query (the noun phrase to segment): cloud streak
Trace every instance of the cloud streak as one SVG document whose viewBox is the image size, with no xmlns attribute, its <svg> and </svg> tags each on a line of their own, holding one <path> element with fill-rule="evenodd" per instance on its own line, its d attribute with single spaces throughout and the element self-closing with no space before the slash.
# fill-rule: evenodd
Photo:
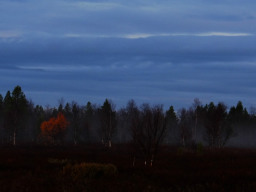
<svg viewBox="0 0 256 192">
<path fill-rule="evenodd" d="M 19 32 L 13 31 L 0 31 L 0 39 L 4 39 L 15 38 L 21 37 L 23 35 Z"/>
<path fill-rule="evenodd" d="M 154 37 L 164 37 L 181 36 L 188 36 L 205 37 L 217 36 L 222 37 L 239 37 L 250 36 L 254 36 L 254 34 L 246 33 L 237 33 L 219 32 L 209 32 L 205 33 L 174 33 L 152 34 L 145 34 L 147 33 L 141 34 L 134 34 L 124 35 L 120 37 L 131 39 L 147 38 Z"/>
</svg>

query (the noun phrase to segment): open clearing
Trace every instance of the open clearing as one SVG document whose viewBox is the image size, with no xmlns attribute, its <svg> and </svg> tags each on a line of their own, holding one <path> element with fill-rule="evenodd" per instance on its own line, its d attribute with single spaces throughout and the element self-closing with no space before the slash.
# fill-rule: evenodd
<svg viewBox="0 0 256 192">
<path fill-rule="evenodd" d="M 145 167 L 143 163 L 143 159 L 138 159 L 134 168 L 132 165 L 132 151 L 129 145 L 115 145 L 110 149 L 94 144 L 96 145 L 76 146 L 71 147 L 67 146 L 48 147 L 42 146 L 16 146 L 18 147 L 4 146 L 0 147 L 0 192 L 25 191 L 52 191 L 56 192 L 63 191 L 240 191 L 256 191 L 256 150 L 250 149 L 236 149 L 232 148 L 218 149 L 205 149 L 199 152 L 195 152 L 175 147 L 166 147 L 161 150 L 153 167 Z M 88 163 L 113 164 L 118 170 L 117 174 L 112 176 L 87 177 L 83 178 L 72 175 L 63 175 L 63 168 L 68 164 L 75 165 L 83 162 Z"/>
</svg>

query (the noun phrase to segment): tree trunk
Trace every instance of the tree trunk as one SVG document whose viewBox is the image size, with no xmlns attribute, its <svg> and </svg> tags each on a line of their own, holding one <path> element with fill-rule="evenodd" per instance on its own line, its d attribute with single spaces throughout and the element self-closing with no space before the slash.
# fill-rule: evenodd
<svg viewBox="0 0 256 192">
<path fill-rule="evenodd" d="M 74 143 L 76 146 L 77 142 L 77 138 L 76 127 L 74 130 Z"/>
<path fill-rule="evenodd" d="M 16 144 L 16 130 L 14 130 L 13 141 L 13 146 L 17 145 Z"/>
<path fill-rule="evenodd" d="M 133 162 L 133 167 L 135 167 L 135 161 L 136 159 L 134 155 Z"/>
<path fill-rule="evenodd" d="M 195 143 L 197 143 L 197 111 L 196 113 L 195 126 L 194 135 L 195 139 Z"/>
<path fill-rule="evenodd" d="M 182 140 L 182 144 L 184 148 L 185 146 L 185 139 L 183 135 Z"/>
</svg>

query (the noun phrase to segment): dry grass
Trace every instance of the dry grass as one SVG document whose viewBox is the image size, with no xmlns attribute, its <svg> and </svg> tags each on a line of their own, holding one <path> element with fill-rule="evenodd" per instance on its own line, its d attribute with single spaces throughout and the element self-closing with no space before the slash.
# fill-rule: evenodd
<svg viewBox="0 0 256 192">
<path fill-rule="evenodd" d="M 46 147 L 34 146 L 0 147 L 0 192 L 11 191 L 56 191 L 54 192 L 64 191 L 166 191 L 256 191 L 256 150 L 250 149 L 205 149 L 200 153 L 187 150 L 183 150 L 173 147 L 166 147 L 162 149 L 154 166 L 152 167 L 144 167 L 143 163 L 143 159 L 138 160 L 136 166 L 132 168 L 132 163 L 131 148 L 127 145 L 123 145 L 115 146 L 111 149 L 104 148 L 100 145 L 90 145 L 71 147 L 66 146 L 60 147 Z M 70 178 L 69 174 L 63 174 L 63 168 L 68 165 L 71 165 L 71 169 L 83 170 L 79 182 Z M 110 173 L 113 167 L 118 170 L 118 174 L 109 175 L 104 173 L 107 164 L 111 164 Z M 88 165 L 93 169 L 92 173 L 103 174 L 100 176 L 86 177 Z"/>
</svg>

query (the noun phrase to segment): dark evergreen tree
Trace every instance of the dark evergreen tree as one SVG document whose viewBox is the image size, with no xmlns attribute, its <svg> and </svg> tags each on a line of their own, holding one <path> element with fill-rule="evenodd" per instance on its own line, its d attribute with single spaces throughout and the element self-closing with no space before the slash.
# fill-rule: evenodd
<svg viewBox="0 0 256 192">
<path fill-rule="evenodd" d="M 96 127 L 98 127 L 98 121 L 96 120 L 97 118 L 95 113 L 96 109 L 95 108 L 91 103 L 92 102 L 87 102 L 86 106 L 84 107 L 83 118 L 82 122 L 81 135 L 84 141 L 88 143 L 88 142 L 92 142 L 95 138 L 96 132 Z"/>
<path fill-rule="evenodd" d="M 112 138 L 115 131 L 116 125 L 116 112 L 115 112 L 113 104 L 106 99 L 104 103 L 99 110 L 100 117 L 100 121 L 101 125 L 100 124 L 102 143 L 104 143 L 106 146 L 111 147 L 112 145 Z"/>
<path fill-rule="evenodd" d="M 28 109 L 28 102 L 20 86 L 16 86 L 12 92 L 11 94 L 10 91 L 7 91 L 4 101 L 5 124 L 5 128 L 8 129 L 7 134 L 10 140 L 13 144 L 14 145 L 16 145 L 16 140 L 17 132 L 25 126 L 25 119 L 26 113 Z"/>
<path fill-rule="evenodd" d="M 4 142 L 11 142 L 11 131 L 14 127 L 13 123 L 12 100 L 11 92 L 8 90 L 4 98 L 3 106 L 4 120 Z"/>
<path fill-rule="evenodd" d="M 173 143 L 177 141 L 178 139 L 178 118 L 174 110 L 174 108 L 175 107 L 171 106 L 170 107 L 166 112 L 166 116 L 165 114 L 166 121 L 167 137 L 166 136 L 167 140 L 167 143 Z"/>
<path fill-rule="evenodd" d="M 1 142 L 3 142 L 4 136 L 3 124 L 4 116 L 3 109 L 4 107 L 3 102 L 3 98 L 1 94 L 0 95 L 0 136 Z"/>
<path fill-rule="evenodd" d="M 207 108 L 207 114 L 205 123 L 206 133 L 206 140 L 209 146 L 214 147 L 220 147 L 224 146 L 227 142 L 234 134 L 233 130 L 228 120 L 227 115 L 227 108 L 223 103 L 219 103 L 216 107 L 212 101 Z"/>
<path fill-rule="evenodd" d="M 237 101 L 239 102 L 237 104 L 235 108 L 234 106 L 230 108 L 228 116 L 229 119 L 231 124 L 234 126 L 236 125 L 240 126 L 241 125 L 245 125 L 250 122 L 250 116 L 246 108 L 245 109 L 241 101 Z"/>
<path fill-rule="evenodd" d="M 78 105 L 76 104 L 78 103 L 73 102 L 72 107 L 72 118 L 71 125 L 73 128 L 73 140 L 75 145 L 77 144 L 79 140 L 80 126 L 79 127 L 80 119 L 80 110 Z"/>
<path fill-rule="evenodd" d="M 64 109 L 63 108 L 63 104 L 61 102 L 58 107 L 58 114 L 59 112 L 63 113 Z"/>
</svg>

